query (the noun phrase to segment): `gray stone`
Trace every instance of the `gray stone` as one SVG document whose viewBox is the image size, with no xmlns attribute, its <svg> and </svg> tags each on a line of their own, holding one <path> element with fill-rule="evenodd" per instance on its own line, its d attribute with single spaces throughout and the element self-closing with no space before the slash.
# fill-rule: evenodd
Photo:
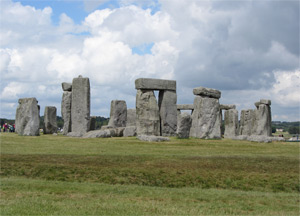
<svg viewBox="0 0 300 216">
<path fill-rule="evenodd" d="M 127 118 L 126 127 L 131 126 L 136 126 L 136 109 L 128 109 L 127 112 Z"/>
<path fill-rule="evenodd" d="M 91 116 L 90 119 L 90 131 L 95 130 L 96 130 L 96 116 Z"/>
<path fill-rule="evenodd" d="M 236 109 L 236 105 L 232 104 L 220 104 L 220 110 L 225 110 Z"/>
<path fill-rule="evenodd" d="M 270 105 L 269 106 L 271 105 L 271 100 L 265 99 L 260 99 L 260 104 Z"/>
<path fill-rule="evenodd" d="M 72 132 L 76 132 L 80 134 L 83 134 L 89 131 L 90 127 L 90 85 L 89 78 L 83 78 L 79 76 L 78 78 L 74 78 L 72 84 L 72 91 L 71 120 L 71 124 Z"/>
<path fill-rule="evenodd" d="M 255 110 L 251 109 L 247 109 L 249 110 L 243 110 L 241 111 L 240 122 L 239 135 L 246 135 L 248 136 L 252 134 L 254 129 L 255 129 Z"/>
<path fill-rule="evenodd" d="M 258 108 L 255 112 L 255 129 L 252 134 L 258 135 L 271 136 L 272 136 L 271 117 L 271 110 L 270 106 L 264 104 L 260 104 Z"/>
<path fill-rule="evenodd" d="M 108 126 L 115 127 L 124 127 L 126 126 L 127 116 L 127 106 L 125 101 L 123 100 L 112 100 L 111 102 L 110 115 L 110 119 L 108 125 Z"/>
<path fill-rule="evenodd" d="M 207 97 L 219 99 L 221 96 L 221 92 L 219 90 L 208 88 L 202 87 L 198 87 L 193 89 L 193 94 L 195 95 Z"/>
<path fill-rule="evenodd" d="M 230 139 L 237 140 L 248 140 L 248 137 L 250 136 L 246 135 L 237 135 L 239 136 L 230 137 Z"/>
<path fill-rule="evenodd" d="M 16 132 L 20 135 L 33 136 L 38 136 L 39 134 L 39 125 L 40 121 L 39 110 L 36 98 L 22 98 L 18 100 L 19 105 L 16 110 L 16 114 L 15 123 Z"/>
<path fill-rule="evenodd" d="M 66 134 L 68 137 L 81 137 L 86 133 L 84 132 L 80 131 L 82 132 L 70 132 Z"/>
<path fill-rule="evenodd" d="M 178 121 L 177 130 L 177 134 L 178 138 L 189 138 L 190 130 L 192 122 L 192 119 L 190 114 L 186 113 L 181 113 L 183 114 L 178 115 Z"/>
<path fill-rule="evenodd" d="M 220 121 L 220 116 L 219 101 L 218 99 L 206 97 L 196 96 L 194 100 L 194 110 L 192 116 L 192 125 L 190 131 L 190 137 L 202 138 L 209 139 L 216 139 L 221 138 Z"/>
<path fill-rule="evenodd" d="M 158 104 L 153 91 L 149 90 L 137 90 L 136 101 L 136 117 L 137 135 L 153 135 L 157 136 L 160 135 L 160 121 Z"/>
<path fill-rule="evenodd" d="M 70 132 L 71 132 L 71 112 L 72 96 L 72 92 L 68 92 L 67 91 L 63 92 L 63 93 L 61 105 L 61 112 L 62 118 L 64 121 L 63 130 L 63 134 L 65 135 Z"/>
<path fill-rule="evenodd" d="M 127 126 L 124 131 L 123 134 L 124 137 L 127 137 L 136 136 L 136 126 Z"/>
<path fill-rule="evenodd" d="M 158 136 L 148 135 L 139 135 L 137 138 L 142 141 L 154 142 L 158 142 L 169 141 L 171 140 L 167 137 Z"/>
<path fill-rule="evenodd" d="M 194 105 L 192 104 L 177 104 L 177 110 L 194 110 Z"/>
<path fill-rule="evenodd" d="M 235 109 L 230 109 L 225 111 L 224 118 L 225 129 L 224 134 L 224 138 L 229 138 L 234 137 L 239 135 L 239 126 L 238 115 L 238 111 Z"/>
<path fill-rule="evenodd" d="M 44 122 L 43 133 L 46 134 L 50 134 L 57 133 L 57 111 L 56 107 L 52 106 L 47 106 L 45 107 L 44 116 Z"/>
<path fill-rule="evenodd" d="M 117 128 L 110 129 L 110 131 L 114 130 L 114 133 L 110 132 L 112 133 L 114 137 L 123 137 L 123 132 L 124 134 L 125 127 L 115 127 Z"/>
<path fill-rule="evenodd" d="M 72 83 L 63 82 L 62 85 L 62 87 L 63 91 L 67 91 L 71 92 L 72 90 Z"/>
<path fill-rule="evenodd" d="M 140 78 L 135 80 L 135 87 L 136 89 L 149 90 L 171 90 L 176 91 L 176 81 L 174 80 L 153 79 L 146 78 Z"/>
<path fill-rule="evenodd" d="M 102 127 L 101 125 L 101 130 L 109 129 L 114 128 L 112 126 L 104 125 Z"/>
<path fill-rule="evenodd" d="M 90 131 L 84 134 L 83 137 L 84 138 L 107 138 L 112 137 L 112 135 L 111 130 L 107 129 L 105 130 L 96 130 Z"/>
<path fill-rule="evenodd" d="M 176 136 L 177 124 L 177 105 L 176 107 L 177 99 L 177 95 L 175 91 L 165 90 L 159 92 L 159 106 L 161 130 L 161 135 L 164 136 Z"/>
</svg>

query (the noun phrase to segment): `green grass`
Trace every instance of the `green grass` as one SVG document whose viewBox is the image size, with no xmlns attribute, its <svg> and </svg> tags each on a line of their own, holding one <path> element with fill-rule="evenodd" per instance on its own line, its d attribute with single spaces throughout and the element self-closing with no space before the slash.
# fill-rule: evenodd
<svg viewBox="0 0 300 216">
<path fill-rule="evenodd" d="M 84 139 L 47 135 L 36 137 L 17 136 L 16 134 L 0 134 L 1 144 L 1 197 L 0 201 L 1 215 L 42 215 L 46 214 L 55 215 L 93 215 L 97 214 L 114 215 L 213 215 L 233 214 L 238 215 L 299 215 L 299 143 L 276 142 L 270 143 L 255 143 L 246 141 L 220 140 L 180 139 L 172 138 L 170 142 L 155 143 L 143 142 L 133 138 Z"/>
</svg>

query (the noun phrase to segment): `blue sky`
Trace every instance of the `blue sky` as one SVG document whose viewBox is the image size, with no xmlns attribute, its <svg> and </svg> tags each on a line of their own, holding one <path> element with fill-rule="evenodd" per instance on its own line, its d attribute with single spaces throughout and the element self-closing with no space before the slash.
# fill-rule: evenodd
<svg viewBox="0 0 300 216">
<path fill-rule="evenodd" d="M 248 0 L 244 1 L 154 0 L 130 0 L 108 1 L 104 0 L 50 1 L 20 1 L 2 0 L 0 10 L 0 30 L 1 118 L 14 118 L 18 97 L 36 97 L 41 105 L 41 115 L 45 106 L 52 105 L 57 106 L 59 116 L 62 91 L 61 82 L 71 82 L 73 78 L 81 75 L 91 78 L 91 115 L 109 116 L 110 101 L 116 99 L 126 100 L 128 108 L 135 108 L 135 97 L 134 80 L 141 77 L 168 79 L 173 79 L 177 81 L 178 104 L 193 103 L 192 89 L 201 86 L 218 89 L 222 92 L 221 104 L 236 104 L 238 110 L 255 108 L 254 103 L 263 98 L 272 99 L 272 120 L 289 121 L 300 120 L 299 87 L 300 80 L 299 45 L 299 1 L 264 1 Z"/>
</svg>

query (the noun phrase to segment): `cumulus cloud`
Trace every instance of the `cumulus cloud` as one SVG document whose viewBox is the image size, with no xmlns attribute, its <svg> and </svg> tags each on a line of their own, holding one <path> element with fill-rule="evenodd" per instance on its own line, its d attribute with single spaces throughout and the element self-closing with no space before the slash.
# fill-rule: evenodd
<svg viewBox="0 0 300 216">
<path fill-rule="evenodd" d="M 112 6 L 112 1 L 100 0 L 98 1 L 84 1 L 86 10 L 91 11 L 81 24 L 75 23 L 72 18 L 62 12 L 58 24 L 54 25 L 51 20 L 52 8 L 38 9 L 15 2 L 7 1 L 1 2 L 0 37 L 1 105 L 3 113 L 1 117 L 9 114 L 5 107 L 15 104 L 16 98 L 36 96 L 41 105 L 57 105 L 59 113 L 62 90 L 60 86 L 60 82 L 69 82 L 80 74 L 91 79 L 92 115 L 109 116 L 110 101 L 114 99 L 125 99 L 130 107 L 135 107 L 135 98 L 134 79 L 142 77 L 177 79 L 178 103 L 193 103 L 192 89 L 201 85 L 222 90 L 221 103 L 236 103 L 239 109 L 252 108 L 254 102 L 262 98 L 271 98 L 276 106 L 274 116 L 285 117 L 284 109 L 290 109 L 289 113 L 297 113 L 299 102 L 295 94 L 299 80 L 299 1 L 280 2 L 264 1 L 202 1 L 192 0 L 186 1 L 176 0 L 149 1 L 123 0 Z M 146 47 L 147 52 L 140 54 L 134 52 L 134 47 Z M 106 9 L 93 10 L 102 4 L 108 5 Z"/>
</svg>

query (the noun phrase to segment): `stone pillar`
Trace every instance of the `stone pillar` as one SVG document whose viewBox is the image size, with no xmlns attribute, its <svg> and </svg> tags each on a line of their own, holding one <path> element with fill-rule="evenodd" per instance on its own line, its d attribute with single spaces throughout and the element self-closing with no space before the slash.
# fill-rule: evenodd
<svg viewBox="0 0 300 216">
<path fill-rule="evenodd" d="M 44 116 L 44 122 L 43 133 L 46 134 L 50 134 L 57 133 L 57 111 L 56 107 L 52 106 L 47 106 L 45 107 Z"/>
<path fill-rule="evenodd" d="M 189 138 L 190 130 L 192 122 L 192 119 L 190 114 L 186 113 L 183 113 L 178 115 L 177 134 L 178 138 Z"/>
<path fill-rule="evenodd" d="M 159 136 L 160 134 L 160 125 L 159 110 L 156 98 L 155 97 L 154 92 L 151 90 L 139 90 L 138 88 L 136 98 L 136 117 L 137 135 L 154 135 Z"/>
<path fill-rule="evenodd" d="M 62 118 L 64 121 L 63 130 L 63 134 L 65 135 L 70 132 L 71 132 L 71 112 L 72 96 L 72 92 L 68 91 L 64 91 L 63 93 L 61 105 L 61 112 Z"/>
<path fill-rule="evenodd" d="M 239 132 L 239 126 L 238 115 L 238 111 L 235 109 L 230 109 L 225 111 L 224 116 L 225 129 L 224 136 L 226 138 L 232 138 L 236 136 L 238 136 Z"/>
<path fill-rule="evenodd" d="M 256 107 L 257 105 L 257 109 L 255 112 L 255 128 L 254 134 L 257 135 L 272 136 L 271 117 L 271 109 L 270 104 L 271 106 L 271 100 L 261 99 L 259 103 L 255 103 Z"/>
<path fill-rule="evenodd" d="M 16 111 L 16 115 L 15 122 L 16 132 L 20 135 L 34 136 L 38 136 L 39 134 L 39 125 L 40 121 L 39 110 L 36 98 L 22 98 L 18 100 L 19 104 Z"/>
<path fill-rule="evenodd" d="M 221 96 L 221 92 L 217 90 L 203 87 L 198 87 L 193 90 L 194 95 L 196 95 L 194 102 L 194 110 L 192 116 L 192 124 L 190 132 L 190 137 L 204 138 L 207 139 L 221 138 L 220 122 L 220 108 L 219 99 Z"/>
<path fill-rule="evenodd" d="M 127 116 L 127 106 L 125 101 L 123 100 L 112 100 L 111 102 L 110 115 L 110 119 L 108 125 L 110 127 L 124 127 L 126 126 Z"/>
<path fill-rule="evenodd" d="M 126 127 L 131 126 L 136 126 L 136 109 L 128 109 L 127 112 L 127 118 Z"/>
<path fill-rule="evenodd" d="M 245 135 L 249 136 L 253 134 L 253 130 L 255 129 L 255 110 L 251 109 L 247 109 L 249 110 L 241 110 L 240 123 L 239 134 L 241 135 Z"/>
<path fill-rule="evenodd" d="M 160 121 L 161 127 L 161 135 L 164 136 L 174 136 L 176 135 L 177 125 L 177 105 L 176 107 L 177 100 L 177 96 L 176 91 L 167 90 L 163 90 L 159 92 L 159 105 L 160 117 L 161 123 Z"/>
<path fill-rule="evenodd" d="M 90 127 L 90 85 L 89 78 L 84 78 L 81 76 L 77 77 L 79 78 L 74 78 L 72 84 L 72 94 L 71 115 L 71 124 L 72 132 L 77 133 L 79 137 L 80 136 L 89 131 Z"/>
</svg>

